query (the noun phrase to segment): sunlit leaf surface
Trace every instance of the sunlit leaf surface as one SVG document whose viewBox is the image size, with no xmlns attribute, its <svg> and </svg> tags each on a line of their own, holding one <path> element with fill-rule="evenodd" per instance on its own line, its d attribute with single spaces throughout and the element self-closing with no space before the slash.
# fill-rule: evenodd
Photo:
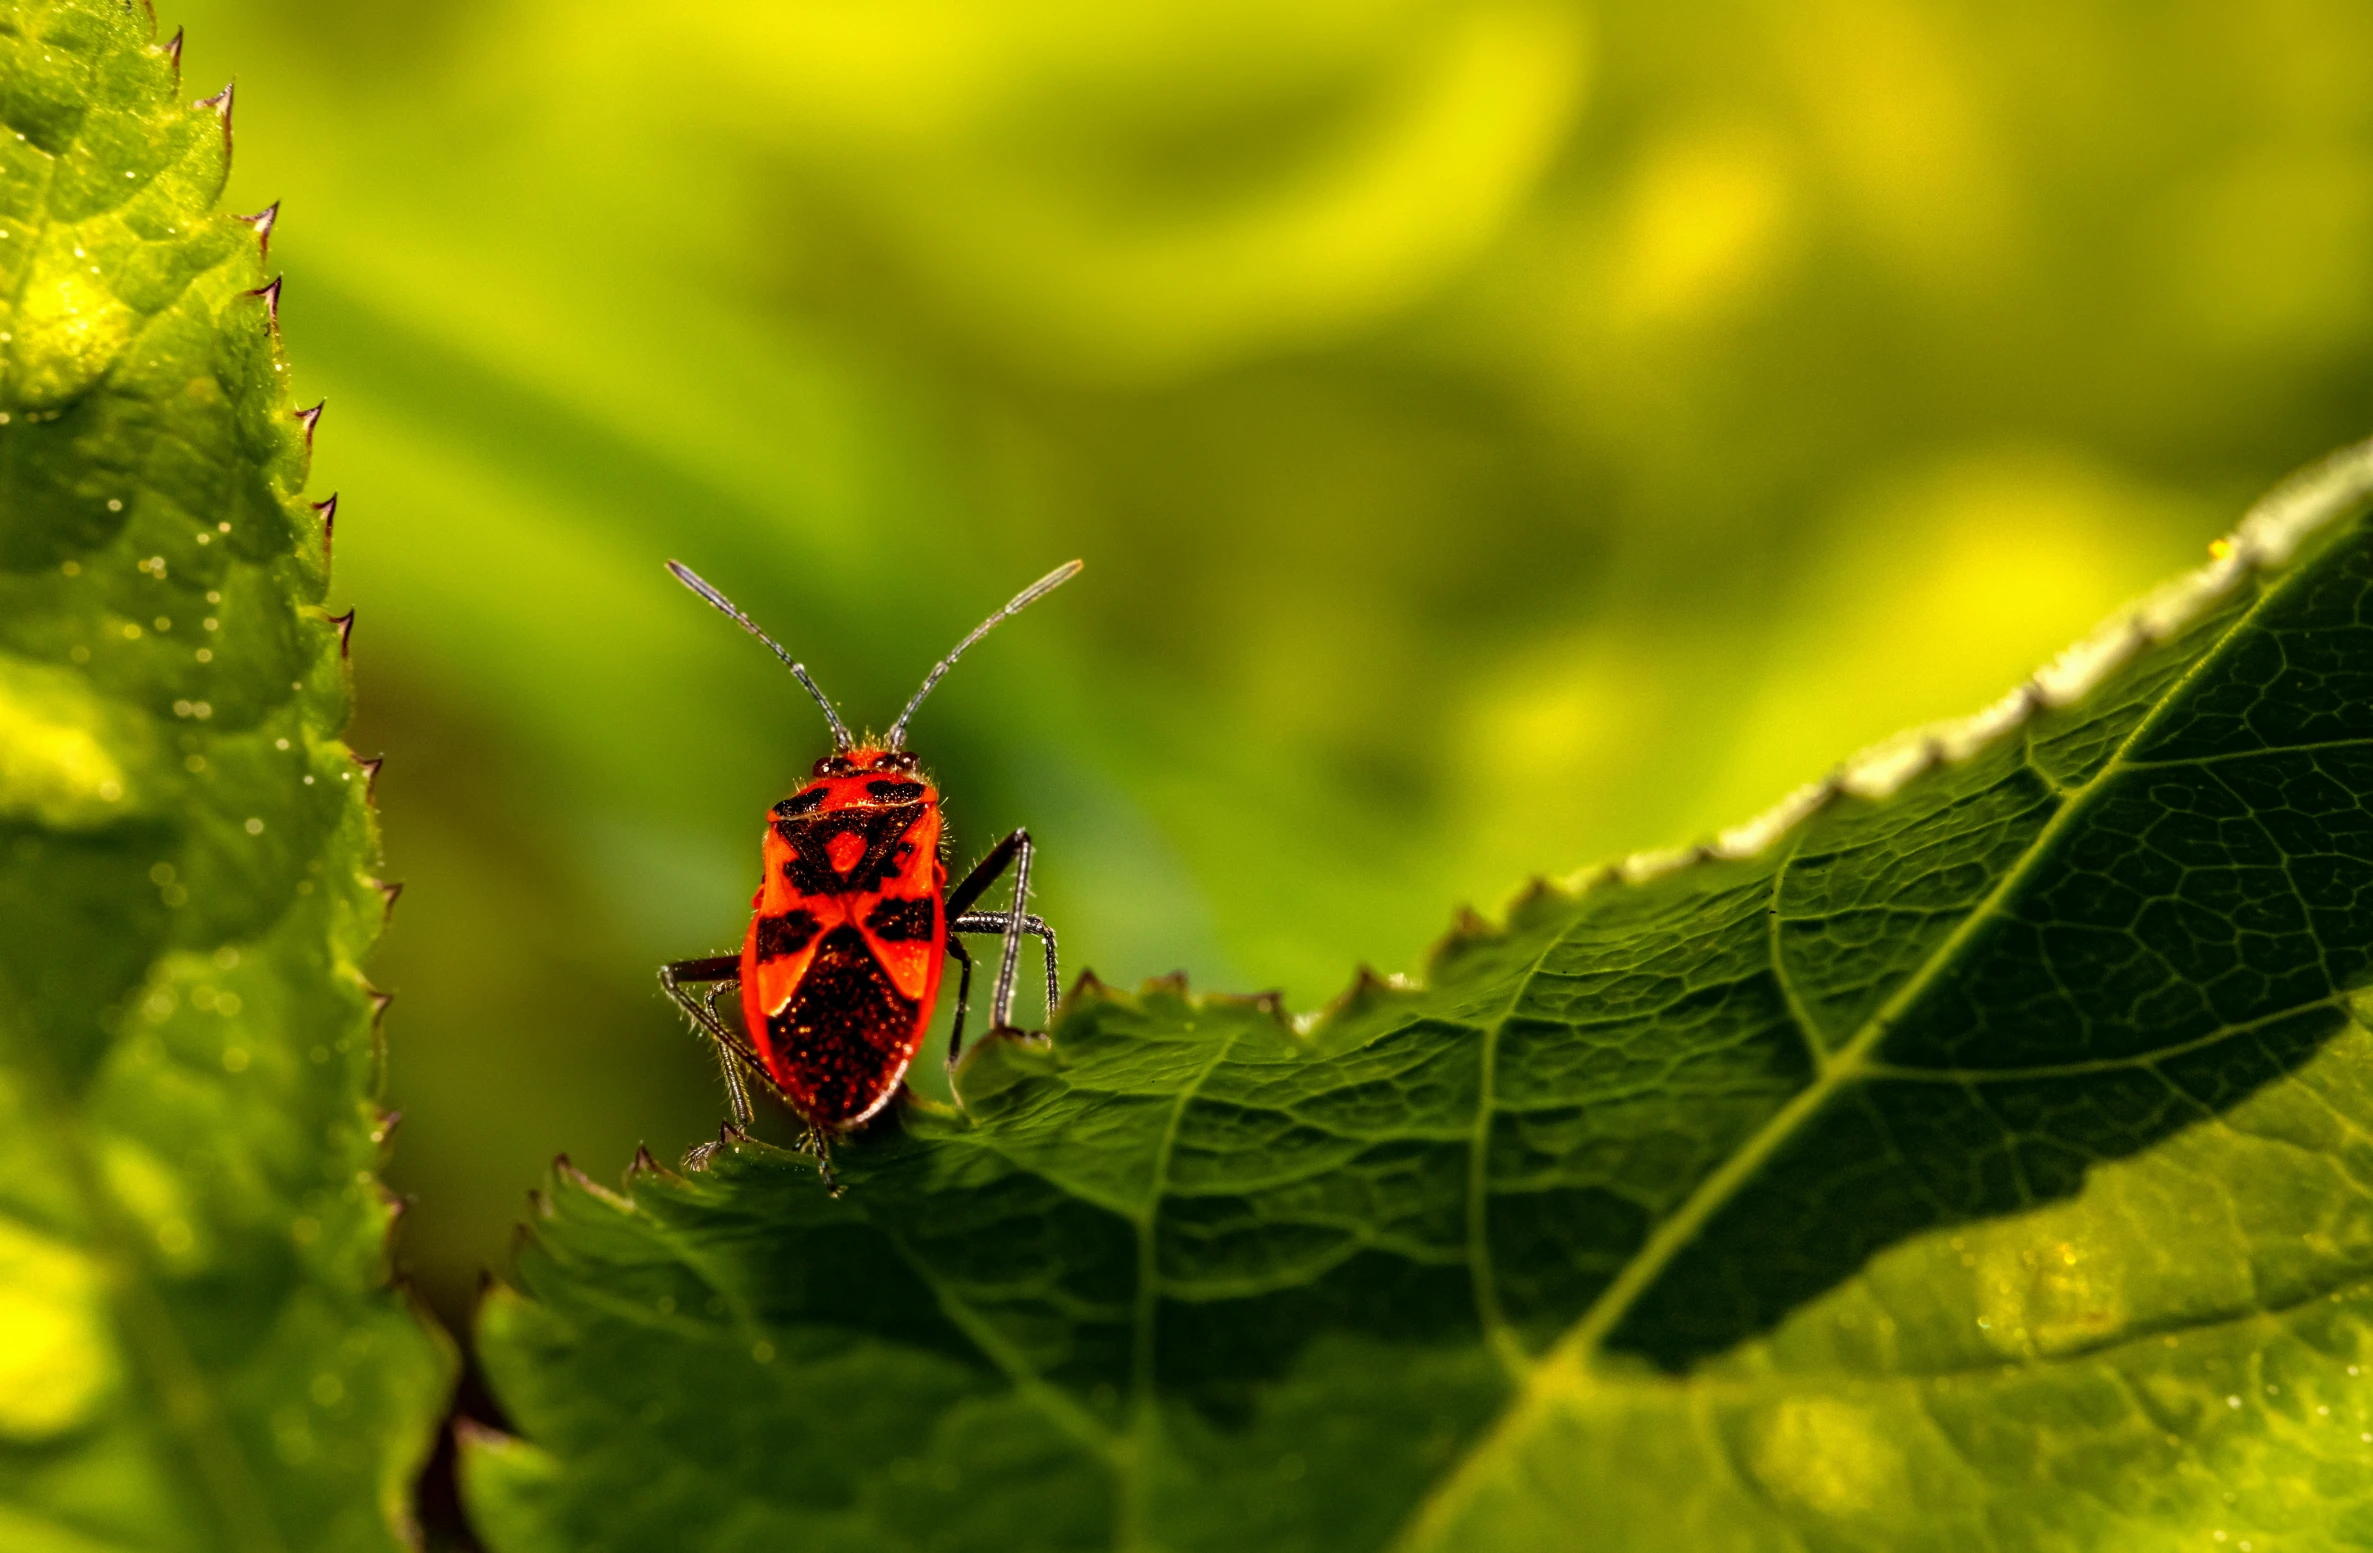
<svg viewBox="0 0 2373 1553">
<path fill-rule="evenodd" d="M 1453 933 L 1420 990 L 1368 982 L 1305 1030 L 1263 1001 L 1083 989 L 1046 1043 L 993 1042 L 963 1073 L 964 1115 L 920 1106 L 844 1151 L 838 1201 L 802 1158 L 750 1144 L 691 1174 L 637 1170 L 621 1196 L 564 1169 L 481 1330 L 487 1363 L 522 1438 L 480 1435 L 468 1460 L 471 1503 L 502 1553 L 650 1548 L 1265 1549 L 2338 1546 L 2373 1525 L 2373 1154 L 2373 1042 L 2356 999 L 2373 965 L 2373 527 L 2360 518 L 2373 457 L 2360 449 L 2269 499 L 2206 570 L 2147 600 L 1981 717 L 1883 747 L 1712 850 L 1633 862 Z M 1473 772 L 1477 800 L 1520 807 L 1557 798 L 1516 763 Z"/>
<path fill-rule="evenodd" d="M 0 1547 L 62 1553 L 394 1548 L 409 1523 L 408 1494 L 446 1385 L 448 1356 L 385 1283 L 391 1205 L 374 1176 L 384 1138 L 371 991 L 357 970 L 388 905 L 366 870 L 377 851 L 363 770 L 338 738 L 349 705 L 341 626 L 319 610 L 328 564 L 325 515 L 302 499 L 310 426 L 291 406 L 261 256 L 270 221 L 211 214 L 230 152 L 230 97 L 193 105 L 144 14 L 113 0 L 0 4 Z"/>
</svg>

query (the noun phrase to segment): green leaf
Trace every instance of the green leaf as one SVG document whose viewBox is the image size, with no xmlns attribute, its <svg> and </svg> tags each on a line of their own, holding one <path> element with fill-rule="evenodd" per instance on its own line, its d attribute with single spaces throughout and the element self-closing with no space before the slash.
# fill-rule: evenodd
<svg viewBox="0 0 2373 1553">
<path fill-rule="evenodd" d="M 620 1196 L 563 1169 L 481 1331 L 488 1371 L 524 1438 L 476 1437 L 464 1462 L 469 1502 L 497 1549 L 1158 1549 L 1919 1548 L 2361 1545 L 2373 1515 L 2373 1046 L 2359 1001 L 2373 949 L 2373 445 L 2270 497 L 2206 569 L 2140 604 L 1984 715 L 1883 746 L 1716 844 L 1529 893 L 1499 929 L 1469 920 L 1441 948 L 1423 989 L 1364 979 L 1322 1020 L 1289 1022 L 1270 1001 L 1081 989 L 1047 1041 L 992 1041 L 966 1062 L 963 1115 L 920 1105 L 841 1151 L 838 1201 L 800 1156 L 748 1143 L 683 1176 L 639 1167 Z M 1470 783 L 1478 803 L 1554 805 L 1559 797 L 1484 759 Z"/>
<path fill-rule="evenodd" d="M 357 968 L 383 923 L 367 774 L 337 737 L 349 712 L 343 625 L 320 610 L 329 565 L 326 516 L 302 500 L 311 422 L 292 410 L 262 263 L 269 220 L 212 213 L 229 161 L 230 95 L 192 105 L 148 17 L 117 0 L 0 3 L 0 1546 L 31 1551 L 381 1549 L 407 1540 L 409 1494 L 450 1376 L 451 1354 L 388 1286 L 386 1243 L 394 1208 L 375 1178 L 384 1139 L 373 994 Z"/>
</svg>

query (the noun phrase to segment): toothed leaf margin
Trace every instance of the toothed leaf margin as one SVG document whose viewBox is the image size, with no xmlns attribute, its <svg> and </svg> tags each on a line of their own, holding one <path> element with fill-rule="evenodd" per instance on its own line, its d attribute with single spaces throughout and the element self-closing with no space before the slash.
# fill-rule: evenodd
<svg viewBox="0 0 2373 1553">
<path fill-rule="evenodd" d="M 376 1178 L 389 1124 L 373 1102 L 381 1077 L 374 994 L 359 970 L 389 904 L 368 874 L 377 846 L 364 773 L 338 738 L 350 705 L 342 636 L 318 608 L 328 579 L 324 521 L 301 497 L 312 429 L 291 407 L 263 250 L 269 220 L 213 213 L 229 162 L 231 95 L 192 104 L 148 14 L 112 0 L 0 4 L 0 1545 L 47 1549 L 387 1550 L 414 1542 L 409 1500 L 452 1374 L 451 1352 L 387 1282 L 393 1205 Z"/>
</svg>

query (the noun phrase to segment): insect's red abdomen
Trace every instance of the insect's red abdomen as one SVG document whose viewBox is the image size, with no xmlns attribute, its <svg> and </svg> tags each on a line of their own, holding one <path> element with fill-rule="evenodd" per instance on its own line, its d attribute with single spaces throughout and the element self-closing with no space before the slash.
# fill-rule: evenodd
<svg viewBox="0 0 2373 1553">
<path fill-rule="evenodd" d="M 930 1022 L 945 953 L 944 869 L 939 857 L 941 818 L 935 789 L 913 773 L 911 758 L 862 748 L 824 762 L 817 778 L 772 809 L 763 850 L 765 869 L 741 957 L 741 984 L 748 1037 L 776 1082 L 811 1121 L 828 1128 L 850 1127 L 874 1114 L 895 1094 Z"/>
</svg>

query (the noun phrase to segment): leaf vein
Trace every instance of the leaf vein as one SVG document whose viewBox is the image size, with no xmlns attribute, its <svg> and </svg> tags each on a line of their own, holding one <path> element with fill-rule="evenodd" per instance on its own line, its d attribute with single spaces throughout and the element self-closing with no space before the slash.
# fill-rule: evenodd
<svg viewBox="0 0 2373 1553">
<path fill-rule="evenodd" d="M 1930 1068 L 1873 1061 L 1863 1064 L 1861 1071 L 1866 1078 L 1913 1082 L 1951 1083 L 1972 1086 L 2004 1082 L 2023 1082 L 2107 1072 L 2155 1068 L 2160 1062 L 2206 1049 L 2317 1008 L 2340 1006 L 2344 995 L 2333 993 L 2299 1003 L 2242 1023 L 2224 1025 L 2211 1032 L 2174 1045 L 2123 1056 L 2017 1068 Z"/>
<path fill-rule="evenodd" d="M 1625 1268 L 1598 1296 L 1531 1375 L 1498 1421 L 1411 1512 L 1393 1546 L 1410 1548 L 1445 1520 L 1491 1460 L 1511 1449 L 1519 1432 L 1515 1426 L 1534 1407 L 1551 1376 L 1589 1368 L 1587 1360 L 1715 1213 L 1729 1202 L 1763 1163 L 1845 1087 L 1861 1078 L 1868 1055 L 1923 994 L 1979 928 L 1993 919 L 2055 841 L 2124 768 L 2124 756 L 2147 736 L 2186 689 L 2219 660 L 2247 626 L 2308 571 L 2300 567 L 2270 582 L 2260 575 L 2258 596 L 2157 693 L 2155 699 L 2090 778 L 2070 793 L 1988 893 L 1846 1042 L 1817 1076 L 1772 1115 L 1734 1154 L 1706 1176 L 1673 1213 L 1653 1230 Z"/>
</svg>

